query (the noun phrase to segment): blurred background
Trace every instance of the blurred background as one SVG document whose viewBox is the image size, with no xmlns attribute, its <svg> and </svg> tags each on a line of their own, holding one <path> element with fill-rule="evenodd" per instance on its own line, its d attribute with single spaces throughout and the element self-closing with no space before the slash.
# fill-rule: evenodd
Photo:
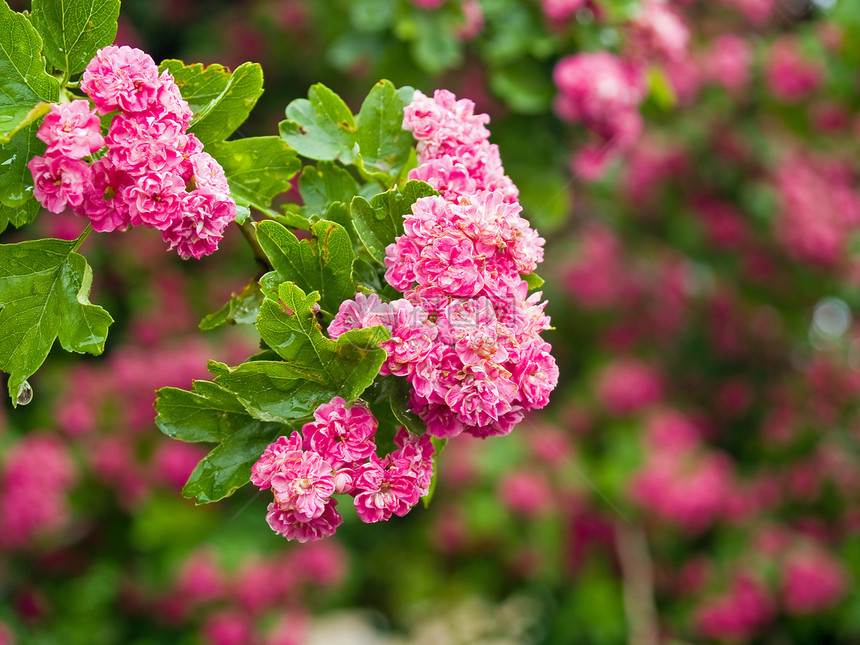
<svg viewBox="0 0 860 645">
<path fill-rule="evenodd" d="M 55 352 L 33 380 L 34 400 L 28 407 L 0 408 L 0 645 L 596 644 L 761 643 L 771 645 L 860 643 L 860 326 L 853 316 L 860 311 L 860 1 L 847 0 L 125 0 L 117 42 L 143 48 L 155 58 L 236 65 L 248 59 L 263 64 L 266 92 L 240 135 L 274 134 L 287 104 L 321 80 L 355 108 L 379 77 L 423 90 L 449 89 L 491 115 L 492 139 L 520 193 L 525 215 L 547 240 L 544 293 L 556 330 L 545 334 L 559 360 L 561 380 L 549 408 L 523 422 L 509 437 L 483 441 L 460 436 L 444 449 L 433 503 L 384 524 L 363 525 L 349 512 L 334 539 L 303 545 L 284 542 L 265 525 L 265 499 L 247 488 L 219 504 L 197 507 L 178 493 L 204 449 L 163 438 L 154 426 L 154 389 L 206 377 L 207 358 L 236 364 L 255 350 L 255 336 L 240 327 L 201 334 L 197 323 L 245 285 L 256 268 L 238 230 L 229 232 L 220 252 L 201 262 L 181 263 L 147 230 L 91 237 L 83 249 L 97 276 L 92 297 L 116 318 L 105 355 L 94 359 Z M 83 220 L 43 213 L 30 230 L 3 233 L 3 242 L 34 236 L 76 237 Z"/>
</svg>

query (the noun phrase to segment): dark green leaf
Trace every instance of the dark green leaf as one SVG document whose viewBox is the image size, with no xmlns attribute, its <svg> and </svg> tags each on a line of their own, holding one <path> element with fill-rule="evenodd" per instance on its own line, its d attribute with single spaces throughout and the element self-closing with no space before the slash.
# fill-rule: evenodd
<svg viewBox="0 0 860 645">
<path fill-rule="evenodd" d="M 299 182 L 299 191 L 308 212 L 314 214 L 324 214 L 331 203 L 336 202 L 349 203 L 359 190 L 358 184 L 348 171 L 334 163 L 327 161 L 321 161 L 315 166 L 307 166 L 303 169 Z"/>
<path fill-rule="evenodd" d="M 281 375 L 292 373 L 294 378 L 301 378 L 333 389 L 347 401 L 354 400 L 373 382 L 386 356 L 385 351 L 378 346 L 381 341 L 387 340 L 390 336 L 382 326 L 345 332 L 334 341 L 323 334 L 312 310 L 320 295 L 316 292 L 306 294 L 293 283 L 287 282 L 280 285 L 278 292 L 280 303 L 268 298 L 261 306 L 257 327 L 264 342 L 280 356 L 288 367 L 282 370 Z M 287 308 L 293 313 L 288 313 L 283 307 Z"/>
<path fill-rule="evenodd" d="M 53 66 L 72 75 L 82 72 L 95 54 L 97 50 L 113 43 L 117 30 L 117 21 L 120 11 L 120 0 L 32 0 L 32 22 L 39 32 L 44 43 L 45 55 Z"/>
<path fill-rule="evenodd" d="M 196 466 L 182 490 L 182 495 L 188 498 L 196 498 L 198 504 L 215 502 L 231 495 L 239 488 L 249 482 L 251 466 L 258 460 L 267 446 L 287 431 L 282 425 L 251 420 L 248 424 L 233 433 L 217 446 Z"/>
<path fill-rule="evenodd" d="M 253 360 L 242 364 L 231 370 L 230 374 L 216 377 L 216 382 L 231 391 L 241 403 L 247 414 L 259 420 L 284 423 L 310 416 L 319 405 L 326 403 L 339 394 L 335 386 L 298 378 L 298 373 L 290 364 L 281 361 Z"/>
<path fill-rule="evenodd" d="M 33 196 L 33 179 L 27 164 L 32 157 L 45 151 L 45 145 L 35 137 L 38 128 L 34 123 L 14 135 L 8 144 L 0 146 L 0 168 L 4 168 L 0 175 L 0 233 L 10 224 L 16 227 L 20 227 L 33 221 L 40 210 L 41 206 Z"/>
<path fill-rule="evenodd" d="M 183 98 L 187 101 L 192 112 L 196 115 L 218 98 L 225 89 L 230 81 L 231 73 L 227 68 L 219 64 L 213 64 L 206 66 L 199 63 L 186 65 L 181 60 L 169 59 L 163 61 L 159 66 L 159 72 L 167 71 L 172 75 L 181 92 Z"/>
<path fill-rule="evenodd" d="M 195 134 L 204 145 L 224 140 L 230 136 L 247 118 L 263 91 L 263 75 L 261 66 L 256 63 L 243 63 L 233 72 L 223 90 L 196 114 L 192 120 L 189 131 Z"/>
<path fill-rule="evenodd" d="M 262 277 L 261 283 L 267 294 L 277 293 L 277 286 L 284 282 L 291 281 L 308 291 L 319 291 L 324 294 L 321 305 L 328 314 L 334 315 L 343 301 L 354 297 L 356 289 L 352 279 L 352 266 L 355 256 L 350 238 L 342 227 L 332 222 L 320 221 L 311 226 L 312 238 L 299 241 L 294 234 L 277 222 L 264 221 L 257 224 L 256 229 L 258 241 L 269 259 L 274 270 Z"/>
<path fill-rule="evenodd" d="M 232 195 L 237 204 L 254 207 L 264 211 L 270 207 L 272 198 L 290 188 L 290 180 L 301 168 L 301 164 L 295 152 L 281 138 L 274 136 L 241 139 L 234 141 L 223 141 L 209 144 L 206 149 L 223 167 L 229 183 Z"/>
<path fill-rule="evenodd" d="M 384 173 L 395 179 L 409 158 L 409 153 L 415 141 L 411 133 L 402 129 L 404 103 L 389 80 L 381 80 L 373 88 L 364 101 L 356 118 L 358 143 L 363 167 L 366 171 Z"/>
<path fill-rule="evenodd" d="M 410 180 L 401 190 L 393 189 L 375 196 L 369 202 L 361 197 L 355 197 L 349 205 L 356 231 L 364 246 L 373 258 L 382 265 L 385 255 L 385 249 L 398 236 L 403 234 L 403 216 L 410 212 L 412 204 L 419 198 L 439 194 L 430 185 L 420 181 Z"/>
<path fill-rule="evenodd" d="M 259 306 L 263 299 L 263 295 L 257 282 L 252 280 L 239 294 L 232 294 L 230 300 L 217 311 L 204 317 L 199 324 L 199 328 L 204 331 L 212 330 L 224 324 L 252 324 L 256 319 L 259 310 Z"/>
<path fill-rule="evenodd" d="M 254 422 L 234 395 L 226 389 L 213 382 L 200 380 L 193 383 L 194 392 L 167 386 L 159 390 L 155 406 L 157 413 L 156 424 L 160 431 L 169 437 L 187 442 L 221 442 L 227 437 Z"/>
<path fill-rule="evenodd" d="M 42 55 L 42 40 L 35 29 L 24 15 L 12 11 L 4 1 L 0 5 L 0 144 L 7 143 L 11 137 L 22 125 L 34 121 L 34 110 L 44 110 L 36 105 L 41 102 L 56 103 L 59 97 L 59 81 L 46 73 L 45 60 Z"/>
<path fill-rule="evenodd" d="M 389 406 L 394 417 L 400 425 L 405 427 L 414 434 L 423 435 L 426 431 L 426 425 L 409 407 L 409 402 L 411 387 L 405 378 L 389 375 L 378 379 L 366 397 L 375 407 L 381 404 Z"/>
<path fill-rule="evenodd" d="M 310 88 L 307 99 L 297 99 L 291 102 L 286 110 L 286 120 L 281 122 L 279 128 L 280 134 L 300 155 L 317 160 L 338 160 L 346 164 L 354 163 L 358 145 L 356 141 L 356 123 L 350 110 L 339 96 L 323 84 L 317 83 Z"/>
<path fill-rule="evenodd" d="M 14 403 L 20 385 L 40 367 L 57 337 L 65 351 L 99 354 L 103 351 L 109 325 L 114 321 L 103 308 L 89 303 L 88 297 L 92 281 L 92 271 L 84 258 L 73 250 L 77 242 L 50 239 L 0 245 L 0 362 L 0 369 L 9 374 L 8 388 Z"/>
</svg>

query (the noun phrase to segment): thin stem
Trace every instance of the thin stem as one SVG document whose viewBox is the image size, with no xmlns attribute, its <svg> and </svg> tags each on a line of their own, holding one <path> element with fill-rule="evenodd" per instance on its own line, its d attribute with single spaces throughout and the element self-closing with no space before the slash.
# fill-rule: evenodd
<svg viewBox="0 0 860 645">
<path fill-rule="evenodd" d="M 255 259 L 260 266 L 264 273 L 273 269 L 257 238 L 255 229 L 252 220 L 249 219 L 239 226 L 243 236 L 250 246 L 253 252 Z"/>
<path fill-rule="evenodd" d="M 75 241 L 72 251 L 75 252 L 77 251 L 92 231 L 92 226 L 88 223 L 84 230 Z"/>
<path fill-rule="evenodd" d="M 647 538 L 642 527 L 628 523 L 616 523 L 616 545 L 623 576 L 623 597 L 629 632 L 628 645 L 659 645 L 659 631 L 653 593 L 653 579 L 651 561 L 648 549 Z"/>
</svg>

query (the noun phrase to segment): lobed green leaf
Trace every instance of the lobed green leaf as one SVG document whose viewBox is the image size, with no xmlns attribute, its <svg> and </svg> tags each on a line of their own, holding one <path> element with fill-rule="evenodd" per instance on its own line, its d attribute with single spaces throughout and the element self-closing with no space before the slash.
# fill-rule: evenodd
<svg viewBox="0 0 860 645">
<path fill-rule="evenodd" d="M 99 354 L 103 351 L 109 325 L 114 321 L 106 310 L 89 302 L 88 298 L 92 281 L 92 270 L 83 257 L 74 251 L 75 241 L 44 239 L 0 246 L 0 369 L 9 374 L 8 389 L 14 405 L 19 387 L 42 365 L 56 338 L 67 352 Z"/>
<path fill-rule="evenodd" d="M 323 84 L 319 83 L 312 86 L 308 93 L 308 99 L 296 99 L 289 104 L 286 110 L 286 119 L 279 124 L 280 135 L 302 156 L 318 160 L 337 160 L 347 164 L 355 163 L 358 146 L 356 139 L 357 126 L 352 112 L 339 96 Z"/>
<path fill-rule="evenodd" d="M 411 209 L 412 204 L 420 198 L 439 194 L 430 185 L 420 181 L 411 180 L 401 189 L 393 189 L 375 196 L 369 201 L 357 195 L 350 203 L 350 210 L 356 231 L 363 245 L 371 256 L 379 263 L 383 263 L 385 256 L 385 248 L 394 241 L 396 237 L 403 234 L 403 218 Z"/>
<path fill-rule="evenodd" d="M 390 81 L 381 80 L 373 88 L 364 101 L 356 118 L 357 130 L 357 140 L 361 157 L 362 168 L 369 172 L 379 172 L 395 177 L 399 175 L 408 160 L 410 151 L 415 143 L 411 133 L 402 129 L 403 113 L 406 104 Z M 411 96 L 415 91 L 406 87 L 406 93 Z"/>
<path fill-rule="evenodd" d="M 40 204 L 33 196 L 33 179 L 27 164 L 32 157 L 44 153 L 45 144 L 36 138 L 38 127 L 32 123 L 14 135 L 9 143 L 0 146 L 0 168 L 4 168 L 0 176 L 0 233 L 10 224 L 16 227 L 20 227 L 33 221 L 41 208 Z"/>
<path fill-rule="evenodd" d="M 56 68 L 64 71 L 70 76 L 82 72 L 95 54 L 97 50 L 113 43 L 117 30 L 117 21 L 120 11 L 120 0 L 32 0 L 32 22 L 42 37 L 46 58 Z"/>
<path fill-rule="evenodd" d="M 8 143 L 13 134 L 24 125 L 34 120 L 34 110 L 39 110 L 38 104 L 43 102 L 52 103 L 59 101 L 60 82 L 46 72 L 45 60 L 42 55 L 43 43 L 37 31 L 23 14 L 12 11 L 4 0 L 0 5 L 0 144 Z"/>
<path fill-rule="evenodd" d="M 312 238 L 299 241 L 289 230 L 277 222 L 263 221 L 256 225 L 257 239 L 274 269 L 262 277 L 261 284 L 267 295 L 276 294 L 281 283 L 291 281 L 307 291 L 320 291 L 323 295 L 321 305 L 327 314 L 334 315 L 343 301 L 354 297 L 356 290 L 352 277 L 352 267 L 355 257 L 351 241 L 346 231 L 338 224 L 322 220 L 311 225 Z"/>
<path fill-rule="evenodd" d="M 189 127 L 189 131 L 195 134 L 204 145 L 227 139 L 247 118 L 263 91 L 263 73 L 260 64 L 247 62 L 242 64 L 232 73 L 221 91 L 196 111 Z M 201 68 L 199 75 L 189 74 L 192 80 L 186 80 L 186 86 L 192 83 L 193 96 L 198 99 L 218 86 L 223 78 L 217 68 Z M 179 91 L 183 91 L 182 84 Z"/>
<path fill-rule="evenodd" d="M 301 164 L 295 152 L 281 138 L 274 136 L 263 136 L 211 143 L 205 148 L 223 167 L 230 187 L 231 193 L 237 204 L 244 206 L 252 206 L 264 212 L 270 208 L 272 199 L 277 195 L 288 190 L 291 185 L 289 180 L 297 174 L 301 168 Z"/>
</svg>

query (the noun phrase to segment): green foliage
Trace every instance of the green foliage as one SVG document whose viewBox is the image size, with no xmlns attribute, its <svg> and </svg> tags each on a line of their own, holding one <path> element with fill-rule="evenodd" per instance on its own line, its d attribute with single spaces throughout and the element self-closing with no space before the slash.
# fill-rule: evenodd
<svg viewBox="0 0 860 645">
<path fill-rule="evenodd" d="M 280 135 L 301 155 L 315 160 L 337 160 L 348 165 L 356 161 L 356 133 L 357 127 L 351 111 L 339 96 L 323 84 L 319 83 L 312 86 L 308 93 L 308 99 L 296 99 L 289 104 L 286 110 L 287 119 L 279 124 Z"/>
<path fill-rule="evenodd" d="M 117 21 L 120 10 L 120 0 L 32 0 L 32 22 L 42 37 L 46 57 L 55 68 L 65 71 L 68 76 L 77 74 L 83 71 L 98 49 L 113 43 L 117 30 Z"/>
<path fill-rule="evenodd" d="M 375 85 L 363 103 L 356 118 L 338 95 L 321 83 L 311 86 L 307 99 L 298 99 L 291 102 L 286 110 L 287 119 L 281 122 L 279 127 L 281 136 L 302 156 L 321 161 L 339 161 L 344 164 L 355 164 L 364 174 L 392 186 L 408 162 L 413 141 L 411 135 L 402 129 L 403 109 L 413 94 L 412 88 L 395 89 L 391 82 L 383 79 Z"/>
<path fill-rule="evenodd" d="M 541 287 L 545 282 L 538 274 L 533 272 L 533 273 L 521 276 L 525 280 L 528 285 L 529 290 L 533 290 Z"/>
<path fill-rule="evenodd" d="M 14 133 L 45 113 L 45 107 L 37 105 L 42 102 L 52 103 L 58 100 L 60 87 L 59 82 L 45 71 L 45 60 L 42 55 L 42 40 L 36 30 L 25 16 L 11 10 L 4 0 L 0 5 L 0 144 L 6 144 Z"/>
<path fill-rule="evenodd" d="M 327 316 L 333 316 L 342 302 L 353 297 L 357 290 L 352 278 L 352 268 L 355 256 L 349 235 L 340 225 L 323 220 L 311 225 L 312 238 L 299 241 L 289 230 L 277 222 L 267 221 L 260 222 L 256 227 L 258 241 L 274 269 L 262 277 L 261 284 L 267 295 L 277 294 L 279 285 L 287 281 L 294 282 L 306 291 L 319 291 L 322 295 L 320 303 Z"/>
<path fill-rule="evenodd" d="M 49 239 L 0 246 L 0 336 L 3 340 L 0 350 L 0 369 L 9 374 L 8 390 L 15 405 L 19 388 L 43 363 L 57 337 L 65 351 L 98 354 L 103 351 L 108 329 L 113 320 L 105 310 L 89 302 L 88 297 L 92 281 L 92 270 L 83 257 L 74 251 L 78 242 Z"/>
<path fill-rule="evenodd" d="M 188 101 L 194 114 L 189 130 L 197 136 L 204 145 L 227 139 L 247 118 L 263 91 L 263 74 L 261 66 L 256 63 L 243 63 L 231 74 L 221 65 L 213 65 L 205 68 L 199 64 L 184 66 L 181 61 L 169 60 L 162 63 L 162 69 L 168 69 L 173 74 L 183 96 Z"/>
<path fill-rule="evenodd" d="M 224 324 L 253 324 L 259 312 L 259 307 L 263 299 L 263 295 L 257 282 L 252 280 L 239 294 L 232 294 L 230 300 L 215 312 L 204 317 L 199 324 L 200 330 L 207 331 L 217 328 Z"/>
<path fill-rule="evenodd" d="M 418 198 L 439 195 L 430 185 L 420 181 L 411 180 L 401 189 L 393 189 L 375 196 L 369 202 L 361 196 L 354 197 L 350 204 L 350 210 L 356 231 L 363 245 L 368 252 L 378 263 L 382 264 L 385 256 L 385 249 L 398 236 L 403 234 L 403 216 L 411 211 L 411 206 Z"/>
<path fill-rule="evenodd" d="M 306 294 L 292 282 L 286 282 L 278 288 L 279 302 L 269 298 L 262 303 L 257 324 L 262 340 L 284 360 L 289 369 L 285 372 L 334 390 L 336 394 L 351 402 L 373 383 L 386 356 L 386 352 L 377 345 L 390 337 L 386 329 L 380 326 L 349 331 L 332 340 L 322 333 L 313 311 L 314 304 L 320 299 L 317 292 Z"/>
<path fill-rule="evenodd" d="M 377 380 L 373 387 L 364 398 L 367 399 L 375 414 L 379 411 L 379 416 L 386 417 L 386 410 L 380 410 L 381 405 L 389 408 L 396 423 L 404 426 L 411 432 L 418 435 L 424 435 L 427 429 L 426 425 L 421 418 L 410 410 L 408 403 L 410 392 L 410 386 L 405 378 L 392 375 L 388 375 Z"/>
<path fill-rule="evenodd" d="M 357 182 L 347 170 L 330 161 L 321 161 L 315 166 L 307 166 L 303 169 L 299 182 L 299 189 L 307 214 L 321 214 L 325 213 L 330 204 L 334 202 L 349 204 L 353 196 L 359 193 L 359 187 Z"/>
<path fill-rule="evenodd" d="M 156 424 L 163 433 L 173 438 L 190 442 L 219 443 L 195 468 L 182 492 L 185 497 L 196 498 L 198 503 L 210 503 L 227 497 L 249 481 L 250 468 L 268 444 L 275 440 L 285 430 L 281 424 L 260 421 L 251 417 L 233 393 L 216 383 L 205 381 L 194 381 L 194 391 L 187 391 L 176 388 L 163 388 L 158 391 Z"/>
<path fill-rule="evenodd" d="M 45 144 L 37 139 L 36 134 L 38 129 L 35 124 L 31 124 L 15 134 L 7 144 L 0 146 L 0 167 L 4 168 L 0 176 L 0 233 L 10 224 L 16 227 L 20 227 L 33 221 L 40 209 L 40 204 L 32 197 L 33 179 L 27 164 L 32 157 L 44 152 Z"/>
<path fill-rule="evenodd" d="M 232 196 L 238 205 L 251 206 L 263 212 L 269 211 L 273 197 L 288 190 L 290 186 L 290 179 L 299 172 L 301 165 L 296 153 L 281 138 L 274 136 L 263 136 L 211 143 L 205 148 L 223 167 L 229 183 Z"/>
</svg>

